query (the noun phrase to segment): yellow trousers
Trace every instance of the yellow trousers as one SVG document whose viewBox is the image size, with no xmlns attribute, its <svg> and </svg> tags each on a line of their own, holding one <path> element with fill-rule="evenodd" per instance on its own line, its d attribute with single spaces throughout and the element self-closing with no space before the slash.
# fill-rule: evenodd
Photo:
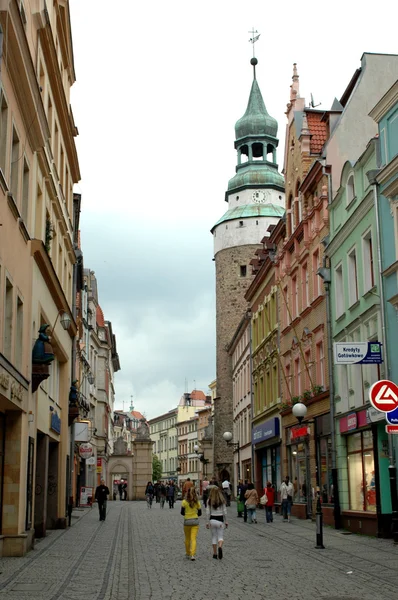
<svg viewBox="0 0 398 600">
<path fill-rule="evenodd" d="M 197 537 L 199 526 L 197 525 L 195 526 L 184 526 L 185 544 L 186 554 L 190 556 L 195 556 L 196 552 Z"/>
</svg>

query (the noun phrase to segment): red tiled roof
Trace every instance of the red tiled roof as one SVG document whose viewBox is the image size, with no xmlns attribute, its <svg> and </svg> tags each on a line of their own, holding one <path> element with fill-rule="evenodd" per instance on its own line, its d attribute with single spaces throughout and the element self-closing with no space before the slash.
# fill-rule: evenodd
<svg viewBox="0 0 398 600">
<path fill-rule="evenodd" d="M 206 397 L 203 391 L 199 390 L 193 390 L 190 395 L 190 398 L 193 400 L 205 400 L 206 398 Z"/>
<path fill-rule="evenodd" d="M 317 112 L 306 111 L 307 119 L 309 128 L 311 134 L 310 149 L 311 154 L 320 154 L 321 150 L 327 139 L 327 123 L 322 120 L 323 113 Z"/>
<path fill-rule="evenodd" d="M 98 326 L 103 327 L 105 326 L 104 314 L 100 306 L 97 306 L 96 311 L 96 321 Z"/>
</svg>

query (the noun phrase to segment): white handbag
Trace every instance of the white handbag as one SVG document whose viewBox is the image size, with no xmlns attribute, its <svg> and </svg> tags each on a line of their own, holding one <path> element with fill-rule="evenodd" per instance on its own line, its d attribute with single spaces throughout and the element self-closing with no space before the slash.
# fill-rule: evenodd
<svg viewBox="0 0 398 600">
<path fill-rule="evenodd" d="M 260 504 L 262 505 L 266 505 L 268 501 L 268 498 L 266 493 L 264 493 L 264 494 L 260 499 Z"/>
</svg>

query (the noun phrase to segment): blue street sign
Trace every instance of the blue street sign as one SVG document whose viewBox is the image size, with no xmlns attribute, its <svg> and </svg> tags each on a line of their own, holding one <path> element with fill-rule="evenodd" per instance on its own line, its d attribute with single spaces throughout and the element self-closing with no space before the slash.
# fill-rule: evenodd
<svg viewBox="0 0 398 600">
<path fill-rule="evenodd" d="M 386 414 L 386 419 L 389 424 L 394 425 L 398 425 L 398 408 L 394 409 L 394 410 L 387 413 Z"/>
</svg>

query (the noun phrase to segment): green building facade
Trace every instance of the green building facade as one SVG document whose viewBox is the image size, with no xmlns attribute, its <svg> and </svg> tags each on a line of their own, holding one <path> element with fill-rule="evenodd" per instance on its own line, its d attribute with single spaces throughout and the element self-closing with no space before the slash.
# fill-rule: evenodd
<svg viewBox="0 0 398 600">
<path fill-rule="evenodd" d="M 340 186 L 330 206 L 330 233 L 327 251 L 330 261 L 331 287 L 331 315 L 333 343 L 344 342 L 350 348 L 361 342 L 383 342 L 383 336 L 380 303 L 380 284 L 378 231 L 376 219 L 374 186 L 370 182 L 370 176 L 377 167 L 377 149 L 378 141 L 376 137 L 371 139 L 356 163 L 346 162 L 341 173 Z M 353 531 L 372 534 L 381 534 L 391 512 L 388 467 L 388 445 L 384 415 L 371 408 L 369 402 L 369 389 L 372 384 L 385 376 L 383 364 L 338 364 L 335 357 L 334 366 L 334 376 L 336 427 L 336 449 L 339 478 L 339 494 L 343 526 Z"/>
</svg>

